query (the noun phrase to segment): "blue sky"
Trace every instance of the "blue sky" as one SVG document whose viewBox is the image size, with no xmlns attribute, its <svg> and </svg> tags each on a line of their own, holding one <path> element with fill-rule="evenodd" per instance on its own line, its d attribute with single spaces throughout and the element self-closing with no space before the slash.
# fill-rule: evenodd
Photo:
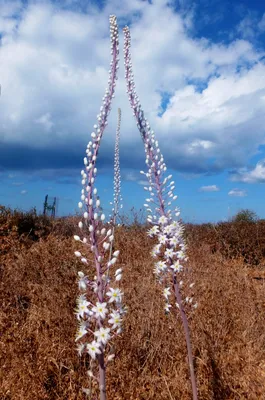
<svg viewBox="0 0 265 400">
<path fill-rule="evenodd" d="M 25 210 L 35 206 L 41 212 L 46 194 L 58 197 L 58 215 L 67 215 L 76 213 L 81 189 L 81 169 L 86 146 L 96 120 L 107 83 L 110 57 L 108 31 L 108 16 L 113 13 L 117 14 L 120 31 L 120 43 L 121 57 L 119 78 L 108 126 L 103 137 L 98 162 L 98 189 L 105 211 L 109 211 L 113 193 L 113 154 L 118 106 L 122 108 L 121 137 L 121 166 L 124 213 L 130 214 L 130 208 L 141 209 L 145 196 L 140 170 L 145 168 L 144 149 L 127 100 L 122 55 L 123 38 L 122 29 L 126 23 L 131 27 L 133 65 L 137 90 L 147 117 L 158 138 L 166 163 L 176 182 L 176 192 L 183 220 L 193 222 L 201 222 L 226 220 L 242 208 L 249 208 L 265 219 L 265 86 L 265 2 L 256 0 L 232 1 L 211 0 L 147 1 L 142 0 L 66 1 L 0 1 L 0 82 L 1 86 L 0 109 L 0 204 Z"/>
</svg>

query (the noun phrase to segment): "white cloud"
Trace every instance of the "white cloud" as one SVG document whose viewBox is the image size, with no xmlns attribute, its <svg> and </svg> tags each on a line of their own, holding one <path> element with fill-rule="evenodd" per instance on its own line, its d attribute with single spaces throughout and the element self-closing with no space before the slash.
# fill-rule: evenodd
<svg viewBox="0 0 265 400">
<path fill-rule="evenodd" d="M 247 194 L 245 190 L 235 189 L 233 189 L 229 191 L 228 194 L 229 196 L 236 197 L 243 197 L 247 196 Z"/>
<path fill-rule="evenodd" d="M 122 176 L 122 180 L 132 182 L 134 182 L 142 186 L 148 186 L 149 184 L 147 180 L 144 180 L 140 178 L 139 173 L 135 173 L 135 171 L 131 170 L 132 171 L 123 172 Z"/>
<path fill-rule="evenodd" d="M 265 159 L 261 160 L 261 162 L 260 160 L 252 170 L 242 169 L 241 169 L 235 173 L 231 176 L 231 180 L 236 181 L 238 181 L 248 183 L 265 183 Z"/>
<path fill-rule="evenodd" d="M 21 195 L 23 195 L 27 194 L 27 190 L 23 190 L 19 193 L 21 193 Z"/>
<path fill-rule="evenodd" d="M 215 192 L 220 191 L 220 188 L 216 185 L 210 185 L 208 186 L 204 186 L 200 187 L 199 191 L 204 192 Z"/>
<path fill-rule="evenodd" d="M 207 39 L 192 37 L 187 29 L 187 20 L 190 28 L 196 23 L 196 15 L 188 14 L 184 17 L 180 14 L 174 13 L 165 0 L 155 1 L 151 4 L 138 0 L 111 0 L 102 12 L 89 6 L 86 14 L 79 11 L 64 10 L 47 2 L 34 3 L 24 7 L 20 14 L 21 19 L 12 18 L 13 10 L 0 10 L 0 18 L 8 19 L 8 23 L 0 24 L 3 35 L 0 48 L 0 72 L 2 88 L 0 115 L 1 126 L 0 139 L 3 143 L 25 145 L 30 147 L 54 149 L 63 146 L 72 149 L 74 145 L 89 139 L 90 130 L 95 122 L 108 79 L 109 57 L 108 16 L 114 9 L 122 25 L 127 21 L 131 22 L 133 64 L 137 90 L 147 117 L 160 142 L 161 149 L 172 168 L 192 172 L 215 171 L 233 167 L 242 167 L 264 141 L 265 125 L 265 80 L 265 66 L 262 60 L 263 53 L 256 50 L 250 41 L 237 38 L 229 43 L 214 43 Z M 102 157 L 109 152 L 108 146 L 114 138 L 117 117 L 115 109 L 122 104 L 122 132 L 121 153 L 130 154 L 134 146 L 134 157 L 143 158 L 141 142 L 127 100 L 122 58 L 121 53 L 121 69 L 108 129 L 103 141 Z M 163 92 L 170 95 L 170 101 L 164 113 L 159 117 Z M 16 14 L 22 9 L 22 2 L 16 2 Z M 214 160 L 210 165 L 208 159 Z"/>
<path fill-rule="evenodd" d="M 43 115 L 35 120 L 36 123 L 43 125 L 44 129 L 49 132 L 54 125 L 55 124 L 51 121 L 51 117 L 50 113 L 47 113 Z"/>
</svg>

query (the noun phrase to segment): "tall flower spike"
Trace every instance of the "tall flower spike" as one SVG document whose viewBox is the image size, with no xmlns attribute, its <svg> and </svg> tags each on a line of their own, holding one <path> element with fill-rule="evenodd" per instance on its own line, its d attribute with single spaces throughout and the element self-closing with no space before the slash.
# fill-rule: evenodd
<svg viewBox="0 0 265 400">
<path fill-rule="evenodd" d="M 119 152 L 120 142 L 120 138 L 121 116 L 121 110 L 119 107 L 118 112 L 118 120 L 116 132 L 115 145 L 114 167 L 114 202 L 113 207 L 113 222 L 114 226 L 115 226 L 119 211 L 119 208 L 121 200 L 121 185 L 120 164 L 120 157 Z"/>
<path fill-rule="evenodd" d="M 114 187 L 113 200 L 113 206 L 111 219 L 112 227 L 112 235 L 114 236 L 116 224 L 117 222 L 117 218 L 119 214 L 119 207 L 121 200 L 121 187 L 120 164 L 119 149 L 120 141 L 120 137 L 121 115 L 121 110 L 122 109 L 118 108 L 118 117 L 116 133 L 115 141 L 114 160 L 114 179 L 113 183 Z M 110 244 L 109 257 L 109 267 L 107 273 L 107 280 L 109 276 L 109 269 L 111 265 L 112 254 L 113 248 L 113 240 Z M 122 276 L 121 271 L 116 277 L 117 282 Z"/>
<path fill-rule="evenodd" d="M 156 262 L 154 272 L 160 283 L 164 285 L 163 294 L 166 302 L 165 309 L 166 313 L 170 312 L 172 294 L 175 296 L 175 302 L 180 312 L 185 333 L 188 355 L 193 395 L 193 399 L 197 400 L 197 389 L 193 363 L 191 343 L 187 317 L 185 309 L 192 307 L 192 297 L 186 297 L 185 302 L 185 306 L 182 298 L 180 280 L 178 279 L 184 269 L 182 265 L 187 259 L 185 254 L 186 246 L 183 237 L 183 226 L 174 217 L 178 217 L 180 213 L 178 207 L 175 208 L 173 217 L 171 207 L 172 201 L 176 200 L 177 196 L 173 193 L 175 187 L 170 175 L 164 178 L 167 168 L 160 150 L 159 145 L 147 119 L 146 119 L 136 92 L 135 87 L 130 50 L 131 40 L 129 28 L 125 26 L 124 30 L 124 53 L 125 75 L 129 100 L 141 136 L 143 141 L 146 155 L 146 164 L 148 169 L 148 173 L 140 172 L 146 176 L 149 184 L 145 189 L 151 195 L 146 200 L 145 206 L 148 213 L 147 221 L 154 225 L 147 234 L 152 237 L 156 236 L 159 242 L 152 251 L 152 255 L 160 260 Z"/>
<path fill-rule="evenodd" d="M 114 94 L 118 68 L 119 54 L 118 28 L 115 15 L 110 17 L 110 27 L 111 49 L 112 58 L 107 89 L 103 98 L 103 103 L 98 116 L 98 123 L 94 125 L 94 130 L 91 134 L 91 140 L 88 144 L 84 161 L 84 168 L 81 172 L 82 180 L 81 200 L 78 205 L 83 215 L 82 220 L 78 223 L 79 233 L 73 237 L 80 247 L 75 253 L 76 257 L 85 265 L 91 264 L 95 266 L 95 279 L 90 279 L 83 272 L 79 271 L 78 287 L 81 293 L 77 301 L 76 316 L 78 320 L 78 330 L 76 338 L 78 342 L 78 352 L 80 356 L 88 354 L 91 359 L 90 364 L 90 377 L 98 379 L 100 391 L 100 400 L 106 400 L 106 382 L 105 373 L 106 369 L 105 354 L 108 360 L 109 347 L 108 343 L 120 333 L 122 317 L 124 310 L 122 306 L 122 293 L 119 288 L 119 282 L 116 278 L 118 269 L 113 270 L 118 256 L 118 250 L 110 261 L 108 251 L 113 239 L 112 230 L 107 231 L 104 227 L 105 216 L 100 205 L 100 200 L 95 183 L 97 171 L 96 162 L 103 133 L 107 125 L 107 118 L 111 109 L 111 102 Z M 119 317 L 119 324 L 115 327 L 109 317 L 115 312 Z M 107 293 L 114 293 L 110 299 Z M 118 302 L 111 299 L 118 296 Z M 94 371 L 98 364 L 98 374 Z M 110 271 L 107 279 L 106 271 Z M 79 237 L 87 234 L 87 237 Z"/>
</svg>

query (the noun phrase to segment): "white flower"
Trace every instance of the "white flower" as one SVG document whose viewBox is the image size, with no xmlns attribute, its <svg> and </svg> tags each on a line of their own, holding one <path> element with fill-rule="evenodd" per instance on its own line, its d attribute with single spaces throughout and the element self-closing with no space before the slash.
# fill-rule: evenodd
<svg viewBox="0 0 265 400">
<path fill-rule="evenodd" d="M 158 223 L 163 225 L 167 224 L 168 220 L 166 216 L 161 216 L 158 221 Z"/>
<path fill-rule="evenodd" d="M 165 271 L 167 267 L 165 261 L 158 261 L 156 264 L 155 262 L 155 266 L 159 272 L 161 272 Z"/>
<path fill-rule="evenodd" d="M 107 321 L 112 325 L 113 325 L 112 328 L 115 329 L 116 327 L 120 327 L 120 325 L 122 321 L 121 316 L 118 312 L 115 311 L 109 315 L 112 317 Z"/>
<path fill-rule="evenodd" d="M 159 243 L 162 244 L 166 244 L 168 240 L 166 235 L 164 234 L 160 234 L 158 237 Z"/>
<path fill-rule="evenodd" d="M 109 333 L 110 333 L 110 329 L 109 328 L 105 328 L 101 327 L 98 331 L 94 332 L 94 334 L 96 337 L 98 342 L 100 342 L 106 345 L 108 341 L 109 341 L 111 337 Z"/>
<path fill-rule="evenodd" d="M 165 227 L 164 225 L 163 232 L 166 234 L 171 234 L 172 232 L 172 226 L 170 225 L 166 225 Z"/>
<path fill-rule="evenodd" d="M 173 236 L 175 237 L 170 238 L 170 245 L 174 247 L 176 247 L 178 245 L 179 241 L 179 240 L 177 236 Z"/>
<path fill-rule="evenodd" d="M 154 246 L 151 252 L 151 254 L 154 258 L 158 256 L 157 255 L 160 253 L 161 245 L 162 244 L 158 244 Z"/>
<path fill-rule="evenodd" d="M 185 258 L 185 253 L 181 250 L 176 253 L 178 258 L 182 260 Z"/>
<path fill-rule="evenodd" d="M 181 272 L 183 270 L 183 266 L 179 264 L 179 260 L 175 261 L 177 262 L 173 262 L 175 263 L 169 267 L 172 268 L 174 272 Z"/>
<path fill-rule="evenodd" d="M 147 233 L 149 237 L 153 237 L 155 235 L 159 233 L 159 227 L 156 225 L 152 227 Z"/>
<path fill-rule="evenodd" d="M 171 293 L 170 292 L 170 288 L 168 287 L 163 290 L 163 295 L 166 299 L 167 300 L 168 300 L 168 296 L 169 297 Z"/>
<path fill-rule="evenodd" d="M 171 248 L 167 248 L 165 251 L 165 257 L 166 259 L 173 258 L 174 254 L 175 254 L 173 249 Z"/>
<path fill-rule="evenodd" d="M 107 361 L 109 362 L 113 361 L 114 357 L 115 359 L 115 354 L 111 354 L 107 356 Z"/>
<path fill-rule="evenodd" d="M 77 351 L 79 356 L 81 357 L 84 350 L 86 346 L 84 345 L 86 344 L 80 343 L 77 345 Z"/>
<path fill-rule="evenodd" d="M 170 312 L 170 308 L 172 307 L 171 304 L 167 303 L 166 304 L 164 308 L 165 312 L 168 313 Z"/>
<path fill-rule="evenodd" d="M 79 271 L 78 274 L 80 278 L 78 282 L 78 286 L 80 291 L 83 291 L 87 289 L 87 285 L 88 281 L 87 275 L 86 277 L 83 272 Z M 85 259 L 87 263 L 87 261 L 85 258 L 84 261 Z M 81 261 L 83 260 L 82 258 Z"/>
<path fill-rule="evenodd" d="M 89 311 L 88 307 L 91 303 L 87 301 L 85 296 L 83 295 L 82 295 L 78 297 L 77 301 L 77 305 L 76 314 L 78 319 L 82 318 L 84 319 L 85 314 L 90 314 L 90 309 Z"/>
<path fill-rule="evenodd" d="M 120 303 L 121 301 L 122 296 L 123 294 L 120 289 L 116 288 L 117 289 L 110 288 L 110 290 L 105 294 L 110 297 L 109 301 L 110 303 L 115 301 Z"/>
<path fill-rule="evenodd" d="M 107 308 L 107 303 L 102 303 L 98 302 L 97 301 L 96 306 L 93 307 L 92 310 L 95 314 L 95 317 L 98 318 L 104 319 L 105 318 L 108 311 Z"/>
<path fill-rule="evenodd" d="M 100 345 L 101 344 L 95 341 L 94 341 L 91 343 L 87 344 L 87 348 L 88 352 L 92 359 L 95 359 L 97 354 L 101 354 Z"/>
<path fill-rule="evenodd" d="M 83 337 L 87 332 L 87 325 L 85 321 L 83 321 L 79 323 L 75 341 L 76 341 Z"/>
</svg>

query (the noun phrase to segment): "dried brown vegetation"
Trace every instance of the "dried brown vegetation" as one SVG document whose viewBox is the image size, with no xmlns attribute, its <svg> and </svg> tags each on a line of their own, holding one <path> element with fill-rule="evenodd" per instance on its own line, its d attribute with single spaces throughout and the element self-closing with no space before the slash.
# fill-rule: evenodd
<svg viewBox="0 0 265 400">
<path fill-rule="evenodd" d="M 33 400 L 56 399 L 60 400 L 85 399 L 81 386 L 88 386 L 88 377 L 86 373 L 86 360 L 79 361 L 74 342 L 76 323 L 73 313 L 77 293 L 76 276 L 80 266 L 73 254 L 76 244 L 72 239 L 75 229 L 75 217 L 53 222 L 30 214 L 15 214 L 2 208 L 0 215 L 0 286 L 1 309 L 0 314 L 0 400 Z M 228 400 L 245 399 L 253 400 L 265 399 L 265 338 L 264 331 L 265 309 L 263 272 L 265 268 L 265 223 L 261 221 L 253 224 L 227 224 L 198 226 L 188 225 L 186 231 L 189 250 L 191 272 L 196 283 L 196 298 L 200 306 L 190 318 L 196 372 L 200 400 L 224 399 Z M 109 399 L 159 399 L 191 399 L 191 394 L 184 336 L 181 323 L 176 314 L 166 316 L 163 312 L 163 301 L 152 273 L 153 265 L 149 253 L 153 242 L 146 237 L 145 230 L 136 225 L 132 227 L 118 227 L 114 246 L 121 251 L 119 260 L 124 270 L 124 283 L 125 301 L 129 308 L 124 327 L 124 332 L 115 343 L 117 358 L 109 367 L 107 375 L 107 390 Z"/>
</svg>

